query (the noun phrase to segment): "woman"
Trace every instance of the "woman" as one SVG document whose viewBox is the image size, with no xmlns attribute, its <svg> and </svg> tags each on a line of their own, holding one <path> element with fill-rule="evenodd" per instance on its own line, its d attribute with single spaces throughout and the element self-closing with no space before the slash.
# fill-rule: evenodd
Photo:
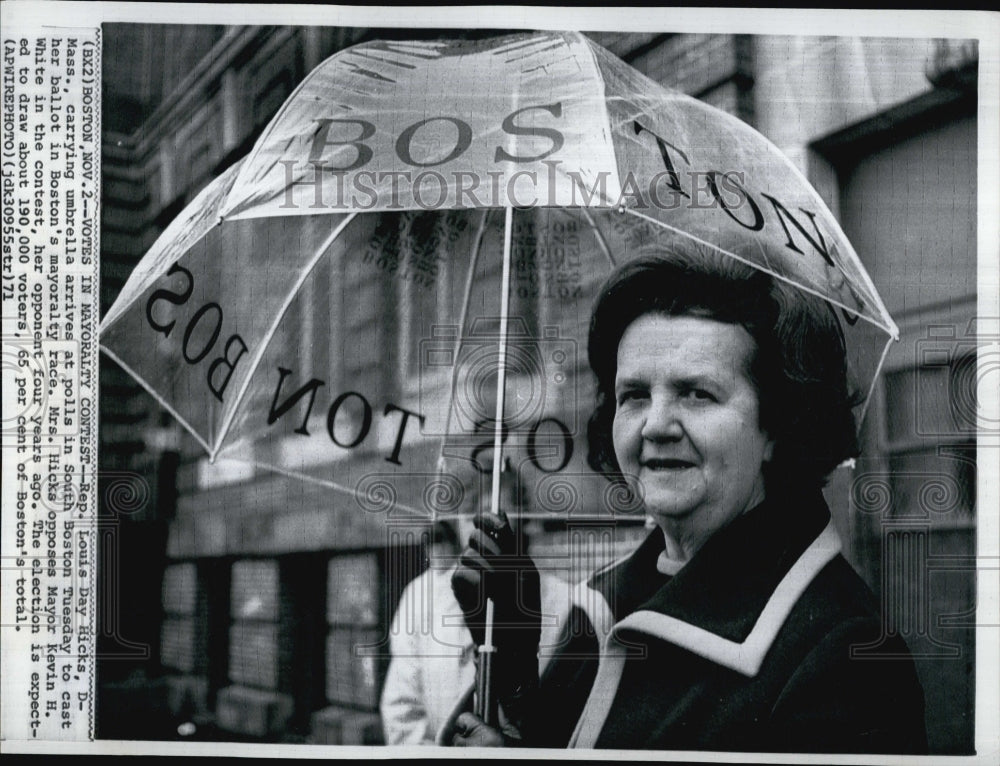
<svg viewBox="0 0 1000 766">
<path fill-rule="evenodd" d="M 632 555 L 594 574 L 578 594 L 558 655 L 539 682 L 529 671 L 538 633 L 528 608 L 537 575 L 530 560 L 511 551 L 511 537 L 502 519 L 485 517 L 452 581 L 455 594 L 468 614 L 481 578 L 511 627 L 518 612 L 522 629 L 499 629 L 497 663 L 505 668 L 497 683 L 505 730 L 502 734 L 467 712 L 457 719 L 453 744 L 619 748 L 842 752 L 919 752 L 925 748 L 922 691 L 903 641 L 882 641 L 882 619 L 871 593 L 843 558 L 820 490 L 832 469 L 858 453 L 843 339 L 836 316 L 827 305 L 735 260 L 698 254 L 640 259 L 611 276 L 593 309 L 588 357 L 598 382 L 598 401 L 589 426 L 590 464 L 637 496 L 658 526 Z"/>
</svg>

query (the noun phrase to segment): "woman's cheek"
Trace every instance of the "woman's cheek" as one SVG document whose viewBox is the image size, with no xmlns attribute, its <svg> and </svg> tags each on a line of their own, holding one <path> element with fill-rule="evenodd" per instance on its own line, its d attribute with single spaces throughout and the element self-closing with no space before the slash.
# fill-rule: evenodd
<svg viewBox="0 0 1000 766">
<path fill-rule="evenodd" d="M 619 410 L 616 414 L 612 424 L 612 437 L 616 450 L 627 447 L 629 441 L 634 437 L 633 432 L 635 429 L 634 419 L 636 418 L 625 411 Z"/>
</svg>

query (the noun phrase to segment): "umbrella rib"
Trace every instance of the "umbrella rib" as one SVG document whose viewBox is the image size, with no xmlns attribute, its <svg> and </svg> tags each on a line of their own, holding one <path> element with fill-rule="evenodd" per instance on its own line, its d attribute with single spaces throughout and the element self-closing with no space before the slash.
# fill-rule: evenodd
<svg viewBox="0 0 1000 766">
<path fill-rule="evenodd" d="M 625 208 L 624 212 L 648 221 L 658 226 L 675 232 L 681 235 L 765 273 L 798 289 L 815 296 L 830 304 L 856 315 L 861 319 L 889 334 L 894 340 L 898 338 L 898 330 L 893 322 L 891 327 L 884 325 L 862 313 L 814 289 L 793 280 L 768 268 L 764 267 L 706 240 L 630 208 Z"/>
<path fill-rule="evenodd" d="M 891 346 L 894 342 L 898 342 L 898 338 L 890 337 L 886 342 L 864 401 L 858 423 L 859 427 L 863 424 L 871 402 L 879 376 L 886 361 Z"/>
<path fill-rule="evenodd" d="M 877 322 L 859 313 L 860 317 L 890 334 L 894 340 L 899 340 L 899 330 L 884 304 L 882 299 L 865 269 L 860 269 L 861 277 L 874 301 L 882 323 Z M 682 234 L 755 267 L 828 301 L 847 311 L 857 313 L 852 309 L 815 291 L 797 284 L 768 269 L 764 269 L 743 259 L 708 242 L 662 223 L 658 220 L 626 208 L 625 211 Z M 798 167 L 788 159 L 781 150 L 771 144 L 772 148 L 777 155 L 785 160 L 789 169 L 804 185 L 813 198 L 820 206 L 825 207 L 825 202 Z M 606 83 L 595 50 L 589 45 L 585 45 L 589 53 L 597 75 L 602 85 L 606 90 Z M 719 118 L 746 127 L 740 120 L 733 115 L 722 111 Z"/>
<path fill-rule="evenodd" d="M 457 390 L 458 374 L 458 367 L 457 360 L 461 348 L 463 328 L 466 322 L 476 270 L 481 252 L 481 248 L 490 212 L 487 208 L 483 213 L 474 241 L 470 266 L 467 276 L 463 297 L 462 308 L 460 314 L 458 331 L 455 342 L 453 358 L 455 362 L 452 367 L 449 391 L 448 406 L 444 431 L 446 435 L 450 433 L 453 410 L 452 404 Z M 443 459 L 446 439 L 441 444 L 438 460 L 440 472 L 443 468 L 441 464 Z"/>
<path fill-rule="evenodd" d="M 587 207 L 580 207 L 591 226 L 598 240 L 598 243 L 608 260 L 612 268 L 617 268 L 617 264 L 611 252 L 603 233 L 599 228 Z"/>
<path fill-rule="evenodd" d="M 211 447 L 207 442 L 170 403 L 165 400 L 147 381 L 113 351 L 105 345 L 99 344 L 100 350 L 117 363 L 126 372 L 130 375 L 166 410 L 185 428 L 207 452 L 211 453 Z"/>
<path fill-rule="evenodd" d="M 220 457 L 246 463 L 263 468 L 274 473 L 320 485 L 358 498 L 358 492 L 357 488 L 352 489 L 348 487 L 318 476 L 302 472 L 290 470 L 267 462 L 254 460 L 250 461 L 239 457 L 229 457 L 224 453 L 231 448 L 227 448 Z M 392 508 L 406 511 L 420 517 L 427 518 L 427 511 L 401 503 L 394 499 L 392 503 Z M 238 447 L 240 442 L 230 447 Z"/>
<path fill-rule="evenodd" d="M 211 203 L 220 186 L 224 186 L 228 173 L 236 174 L 242 165 L 241 161 L 233 165 L 208 186 L 202 190 L 177 218 L 169 224 L 148 250 L 142 260 L 129 276 L 109 310 L 100 320 L 98 335 L 101 336 L 108 327 L 122 316 L 132 304 L 133 299 L 144 292 L 185 254 L 189 252 L 221 224 L 221 218 L 215 214 L 216 221 L 190 240 L 183 248 L 184 254 L 167 259 L 164 256 L 171 246 L 184 239 L 184 235 L 198 229 L 198 225 L 208 217 L 197 217 L 181 221 L 185 213 L 194 206 Z M 148 256 L 154 251 L 158 252 L 152 265 L 156 269 L 142 268 L 148 261 Z M 126 304 L 121 302 L 122 295 L 133 296 Z M 174 235 L 168 244 L 162 244 L 167 235 Z M 173 227 L 178 224 L 182 235 L 177 237 L 177 232 Z M 218 204 L 219 210 L 226 200 L 222 199 Z"/>
<path fill-rule="evenodd" d="M 224 217 L 233 213 L 235 209 L 247 202 L 249 198 L 246 193 L 242 194 L 237 205 L 230 204 L 233 192 L 238 189 L 243 192 L 245 174 L 249 173 L 254 160 L 258 158 L 266 142 L 275 131 L 279 123 L 292 108 L 293 100 L 319 77 L 318 73 L 330 59 L 351 49 L 347 48 L 323 61 L 304 78 L 292 92 L 269 122 L 246 158 L 245 165 L 241 168 L 227 197 L 224 209 L 220 211 L 220 217 Z M 265 172 L 270 171 L 274 166 L 273 162 Z"/>
<path fill-rule="evenodd" d="M 266 334 L 261 340 L 246 376 L 241 385 L 237 397 L 225 419 L 214 446 L 210 451 L 210 460 L 214 462 L 216 456 L 238 410 L 249 389 L 250 384 L 263 356 L 281 321 L 297 295 L 303 284 L 329 248 L 349 223 L 356 217 L 357 213 L 351 213 L 336 227 L 317 249 L 310 261 L 300 274 L 276 315 Z"/>
</svg>

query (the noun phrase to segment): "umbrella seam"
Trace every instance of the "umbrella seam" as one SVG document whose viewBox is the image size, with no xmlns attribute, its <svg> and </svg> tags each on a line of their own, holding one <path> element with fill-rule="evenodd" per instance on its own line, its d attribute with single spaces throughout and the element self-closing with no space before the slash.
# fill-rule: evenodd
<svg viewBox="0 0 1000 766">
<path fill-rule="evenodd" d="M 129 365 L 109 348 L 103 344 L 99 344 L 100 350 L 113 360 L 137 381 L 158 403 L 175 417 L 204 448 L 210 454 L 212 451 L 208 443 L 174 408 Z"/>
<path fill-rule="evenodd" d="M 706 240 L 630 208 L 625 208 L 625 212 L 677 233 L 727 256 L 731 257 L 747 265 L 819 298 L 835 306 L 853 314 L 890 335 L 893 340 L 898 340 L 898 332 L 893 322 L 891 327 L 881 324 L 873 319 L 814 289 L 795 281 L 768 268 L 762 266 Z"/>
<path fill-rule="evenodd" d="M 275 115 L 269 122 L 255 143 L 253 148 L 247 158 L 246 164 L 235 180 L 226 200 L 227 208 L 220 213 L 221 218 L 231 213 L 241 205 L 246 203 L 248 199 L 244 194 L 237 205 L 230 205 L 233 190 L 243 187 L 244 175 L 249 169 L 252 164 L 250 161 L 258 156 L 259 149 L 271 135 L 279 121 L 291 107 L 292 100 L 310 84 L 313 79 L 318 79 L 318 73 L 332 60 L 342 56 L 353 49 L 368 46 L 374 41 L 362 41 L 334 53 L 318 64 L 299 84 L 286 99 Z"/>
<path fill-rule="evenodd" d="M 616 176 L 615 180 L 617 188 L 621 190 L 622 184 L 618 164 L 618 157 L 614 147 L 613 132 L 607 107 L 607 83 L 604 77 L 591 41 L 580 33 L 574 33 L 587 52 L 597 80 L 600 85 L 600 98 L 605 107 L 601 110 L 601 117 L 606 136 L 606 143 L 610 148 L 610 154 Z"/>
<path fill-rule="evenodd" d="M 472 258 L 463 295 L 462 309 L 460 314 L 458 331 L 454 351 L 454 360 L 449 387 L 449 403 L 446 418 L 444 433 L 449 435 L 452 422 L 454 398 L 457 390 L 458 374 L 457 358 L 461 347 L 463 329 L 466 323 L 476 268 L 478 264 L 487 223 L 491 209 L 484 209 L 483 216 L 477 231 Z M 443 440 L 439 452 L 438 460 L 439 466 L 439 473 L 443 468 L 442 463 L 447 440 Z"/>
<path fill-rule="evenodd" d="M 878 380 L 889 353 L 892 344 L 899 341 L 898 337 L 896 338 L 890 337 L 886 342 L 882 352 L 864 402 L 859 420 L 859 426 L 864 422 L 870 406 Z"/>
<path fill-rule="evenodd" d="M 156 276 L 150 276 L 149 272 L 141 273 L 137 266 L 126 280 L 114 302 L 100 321 L 98 332 L 99 337 L 127 311 L 135 297 L 143 293 L 173 265 L 179 263 L 180 259 L 211 234 L 214 229 L 221 224 L 221 214 L 215 222 L 189 243 L 178 257 L 170 260 L 161 259 Z M 163 247 L 158 255 L 162 255 L 176 240 L 176 232 L 170 231 L 175 221 L 171 221 L 143 257 L 142 261 L 155 250 L 166 235 L 174 233 L 175 239 Z M 203 197 L 210 197 L 213 184 L 225 177 L 231 168 L 225 171 L 211 184 L 197 194 L 190 204 L 193 205 L 203 201 Z M 134 293 L 128 304 L 119 306 L 121 296 Z M 224 195 L 227 200 L 231 190 Z M 219 204 L 220 210 L 225 200 Z M 244 162 L 240 160 L 237 164 Z"/>
<path fill-rule="evenodd" d="M 321 477 L 302 472 L 290 470 L 272 463 L 255 459 L 247 460 L 226 455 L 224 449 L 221 457 L 263 468 L 277 474 L 299 479 L 351 495 L 357 498 L 358 494 L 357 488 L 353 489 Z M 424 518 L 428 516 L 427 512 L 412 506 L 401 503 L 394 499 L 392 507 L 404 510 Z M 226 449 L 239 447 L 241 443 L 237 443 Z"/>
<path fill-rule="evenodd" d="M 589 210 L 585 205 L 580 208 L 590 224 L 601 248 L 608 260 L 612 268 L 617 268 L 618 265 L 613 256 L 602 231 L 599 228 Z"/>
<path fill-rule="evenodd" d="M 859 272 L 862 280 L 870 295 L 873 299 L 883 324 L 871 322 L 891 335 L 894 340 L 899 340 L 899 330 L 866 270 L 862 268 Z M 771 148 L 783 159 L 792 173 L 802 182 L 807 194 L 811 195 L 814 202 L 825 208 L 826 203 L 798 167 L 789 159 L 787 155 L 765 136 L 760 134 Z M 602 95 L 606 95 L 606 83 L 601 72 L 595 50 L 588 44 L 589 40 L 581 35 L 592 61 L 602 88 Z M 721 110 L 720 118 L 745 128 L 746 124 L 735 116 Z M 857 253 L 845 235 L 845 240 L 858 261 Z M 834 301 L 829 301 L 848 311 L 852 310 Z M 778 274 L 769 271 L 773 276 L 781 278 Z M 817 296 L 826 299 L 826 297 L 816 292 Z M 607 121 L 607 111 L 603 116 Z M 608 128 L 610 133 L 610 123 L 606 123 Z M 685 98 L 698 101 L 689 96 Z M 617 172 L 617 157 L 615 167 Z M 659 87 L 664 87 L 656 82 Z"/>
</svg>

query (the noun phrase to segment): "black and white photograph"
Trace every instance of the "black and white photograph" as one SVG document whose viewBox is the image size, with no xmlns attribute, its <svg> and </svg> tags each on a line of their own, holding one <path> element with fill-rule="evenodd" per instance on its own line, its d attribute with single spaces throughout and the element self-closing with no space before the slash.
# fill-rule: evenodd
<svg viewBox="0 0 1000 766">
<path fill-rule="evenodd" d="M 131 752 L 278 757 L 566 757 L 785 763 L 989 763 L 998 757 L 1000 358 L 998 198 L 1000 15 L 959 11 L 752 11 L 748 9 L 384 8 L 102 4 L 90 23 L 82 3 L 26 3 L 5 6 L 3 149 L 3 746 L 4 751 Z"/>
</svg>

